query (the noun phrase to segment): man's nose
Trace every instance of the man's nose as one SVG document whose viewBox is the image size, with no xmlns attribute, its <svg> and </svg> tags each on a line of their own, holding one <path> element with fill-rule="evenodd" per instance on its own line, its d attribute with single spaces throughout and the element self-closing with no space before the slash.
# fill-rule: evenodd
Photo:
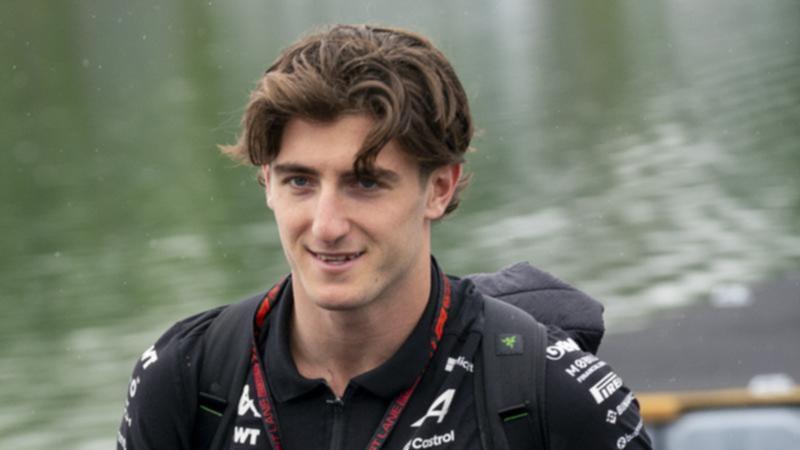
<svg viewBox="0 0 800 450">
<path fill-rule="evenodd" d="M 347 215 L 345 205 L 340 196 L 335 189 L 324 189 L 320 192 L 314 213 L 312 228 L 312 234 L 314 238 L 327 243 L 333 243 L 337 241 L 348 233 L 350 229 L 350 221 Z"/>
</svg>

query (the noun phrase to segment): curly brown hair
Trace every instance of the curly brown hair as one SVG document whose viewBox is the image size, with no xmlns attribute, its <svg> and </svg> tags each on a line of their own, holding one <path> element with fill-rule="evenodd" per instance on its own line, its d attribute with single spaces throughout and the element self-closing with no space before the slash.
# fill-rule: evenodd
<svg viewBox="0 0 800 450">
<path fill-rule="evenodd" d="M 354 163 L 355 174 L 369 174 L 379 152 L 389 141 L 396 139 L 402 149 L 417 161 L 424 181 L 434 169 L 446 165 L 463 162 L 473 134 L 473 126 L 466 94 L 454 70 L 444 55 L 422 36 L 405 30 L 364 25 L 336 25 L 303 38 L 284 50 L 259 81 L 252 93 L 242 120 L 242 130 L 235 145 L 219 146 L 224 153 L 239 161 L 259 165 L 270 164 L 278 156 L 284 126 L 293 116 L 319 121 L 331 121 L 344 114 L 367 114 L 374 119 L 374 124 L 368 133 Z M 460 193 L 469 183 L 469 175 L 463 174 L 445 215 L 458 207 Z"/>
</svg>

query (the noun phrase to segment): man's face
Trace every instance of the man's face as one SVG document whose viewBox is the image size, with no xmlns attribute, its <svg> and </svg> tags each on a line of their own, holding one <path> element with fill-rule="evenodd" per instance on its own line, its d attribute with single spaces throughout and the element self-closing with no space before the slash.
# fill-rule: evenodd
<svg viewBox="0 0 800 450">
<path fill-rule="evenodd" d="M 279 156 L 265 168 L 267 203 L 274 212 L 283 249 L 292 271 L 295 301 L 305 301 L 327 310 L 353 310 L 401 298 L 416 283 L 425 283 L 429 277 L 430 222 L 442 215 L 460 173 L 460 166 L 448 166 L 435 170 L 427 180 L 422 180 L 416 162 L 393 141 L 385 146 L 376 159 L 373 173 L 367 178 L 357 178 L 353 170 L 353 162 L 373 121 L 366 115 L 344 115 L 331 122 L 313 122 L 294 117 L 284 128 Z"/>
</svg>

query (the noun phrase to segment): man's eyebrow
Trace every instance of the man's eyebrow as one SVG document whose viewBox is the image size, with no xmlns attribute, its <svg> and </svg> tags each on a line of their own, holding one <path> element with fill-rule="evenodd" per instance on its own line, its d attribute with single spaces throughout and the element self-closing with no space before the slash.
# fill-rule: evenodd
<svg viewBox="0 0 800 450">
<path fill-rule="evenodd" d="M 364 177 L 371 178 L 387 182 L 397 182 L 400 178 L 399 174 L 391 170 L 375 167 L 370 170 L 365 171 L 361 176 Z M 355 172 L 348 172 L 347 175 L 349 176 L 356 177 Z"/>
<path fill-rule="evenodd" d="M 271 165 L 271 169 L 278 175 L 289 174 L 319 175 L 318 171 L 310 167 L 297 163 L 283 163 Z M 401 178 L 397 172 L 387 169 L 375 167 L 366 171 L 360 176 L 368 178 L 372 178 L 391 183 L 396 182 Z M 358 178 L 355 171 L 351 170 L 342 174 L 343 177 L 350 178 Z"/>
<path fill-rule="evenodd" d="M 318 175 L 318 171 L 314 169 L 304 165 L 295 163 L 283 163 L 281 164 L 275 164 L 271 165 L 271 170 L 278 174 L 297 174 Z"/>
</svg>

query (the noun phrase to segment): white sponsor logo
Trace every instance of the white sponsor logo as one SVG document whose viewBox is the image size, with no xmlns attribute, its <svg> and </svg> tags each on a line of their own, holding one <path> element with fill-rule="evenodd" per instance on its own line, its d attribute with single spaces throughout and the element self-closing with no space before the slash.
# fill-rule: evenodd
<svg viewBox="0 0 800 450">
<path fill-rule="evenodd" d="M 252 412 L 255 417 L 261 417 L 260 413 L 256 409 L 254 401 L 250 398 L 249 393 L 249 385 L 245 384 L 243 388 L 242 392 L 238 406 L 238 416 L 244 416 L 248 411 Z"/>
<path fill-rule="evenodd" d="M 624 449 L 627 445 L 629 443 L 635 439 L 639 435 L 641 431 L 644 423 L 640 420 L 635 428 L 632 433 L 624 435 L 618 438 L 617 443 L 617 448 L 620 450 Z"/>
<path fill-rule="evenodd" d="M 141 355 L 141 361 L 143 361 L 142 369 L 146 371 L 147 368 L 158 360 L 158 357 L 153 344 Z"/>
<path fill-rule="evenodd" d="M 588 369 L 582 375 L 578 376 L 576 380 L 580 383 L 582 383 L 590 376 L 595 372 L 608 364 L 604 361 L 598 361 Z"/>
<path fill-rule="evenodd" d="M 123 418 L 129 429 L 132 425 L 132 419 L 129 414 L 128 409 L 130 405 L 130 401 L 127 397 L 125 400 L 125 405 L 123 409 Z"/>
<path fill-rule="evenodd" d="M 450 443 L 455 441 L 455 430 L 451 430 L 444 434 L 434 436 L 427 438 L 423 438 L 417 437 L 406 443 L 402 450 L 419 449 L 426 449 L 440 446 L 441 445 Z"/>
<path fill-rule="evenodd" d="M 234 429 L 234 434 L 233 439 L 235 443 L 242 444 L 248 443 L 247 441 L 249 440 L 249 445 L 255 446 L 261 431 L 260 429 L 252 428 L 248 428 L 236 426 Z"/>
<path fill-rule="evenodd" d="M 565 372 L 574 378 L 580 372 L 588 367 L 599 359 L 595 355 L 589 354 L 576 359 L 565 371 Z"/>
<path fill-rule="evenodd" d="M 621 415 L 628 409 L 634 398 L 633 393 L 628 393 L 628 395 L 616 406 L 615 411 L 617 415 Z"/>
<path fill-rule="evenodd" d="M 129 398 L 134 398 L 137 392 L 138 387 L 141 382 L 141 378 L 140 377 L 136 377 L 136 378 L 131 379 L 129 385 Z"/>
<path fill-rule="evenodd" d="M 615 424 L 617 420 L 617 414 L 616 412 L 612 410 L 608 410 L 607 412 L 606 421 L 611 424 Z"/>
<path fill-rule="evenodd" d="M 621 378 L 614 372 L 610 372 L 591 387 L 589 390 L 598 405 L 600 404 L 608 398 L 622 386 L 623 382 Z"/>
<path fill-rule="evenodd" d="M 581 350 L 578 344 L 572 339 L 568 337 L 568 339 L 559 341 L 554 344 L 547 347 L 546 351 L 548 359 L 553 360 L 558 360 L 562 358 L 566 353 L 571 352 L 579 351 Z"/>
<path fill-rule="evenodd" d="M 126 438 L 118 431 L 117 437 L 117 441 L 120 445 L 120 447 L 124 450 L 128 449 L 127 448 Z"/>
<path fill-rule="evenodd" d="M 445 370 L 447 372 L 452 372 L 455 366 L 461 367 L 465 370 L 470 373 L 474 371 L 474 364 L 461 355 L 457 358 L 449 357 L 446 363 Z"/>
<path fill-rule="evenodd" d="M 453 399 L 456 390 L 451 388 L 442 393 L 431 405 L 425 415 L 410 426 L 415 427 L 419 427 L 424 423 L 426 419 L 433 417 L 437 417 L 437 423 L 441 423 L 444 419 L 448 411 Z"/>
</svg>

